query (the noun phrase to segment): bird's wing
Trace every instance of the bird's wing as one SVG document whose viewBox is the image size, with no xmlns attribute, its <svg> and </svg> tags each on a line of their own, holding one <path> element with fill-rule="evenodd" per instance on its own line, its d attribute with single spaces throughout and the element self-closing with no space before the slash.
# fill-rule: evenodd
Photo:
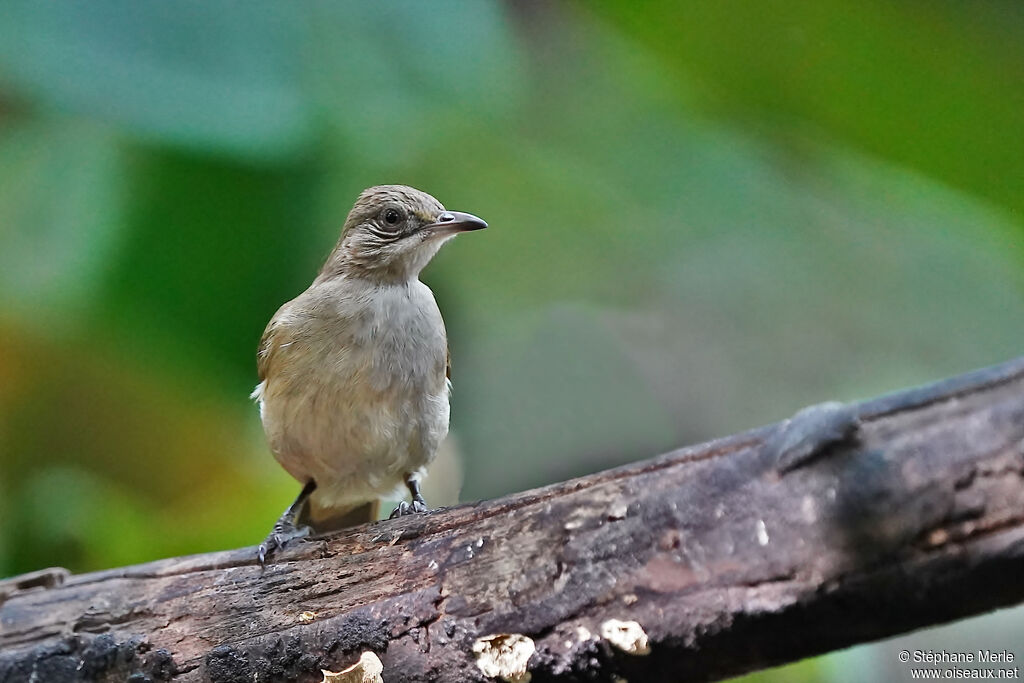
<svg viewBox="0 0 1024 683">
<path fill-rule="evenodd" d="M 282 344 L 287 341 L 284 337 L 289 336 L 288 326 L 281 324 L 281 311 L 278 311 L 268 324 L 263 334 L 258 348 L 257 359 L 258 379 L 260 383 L 266 380 L 268 369 L 273 357 Z"/>
<path fill-rule="evenodd" d="M 446 344 L 446 353 L 445 376 L 449 383 L 451 382 L 451 361 L 450 346 Z"/>
</svg>

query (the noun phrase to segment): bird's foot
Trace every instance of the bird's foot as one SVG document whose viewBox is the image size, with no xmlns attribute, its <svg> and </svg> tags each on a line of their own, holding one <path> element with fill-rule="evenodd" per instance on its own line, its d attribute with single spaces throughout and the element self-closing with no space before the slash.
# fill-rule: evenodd
<svg viewBox="0 0 1024 683">
<path fill-rule="evenodd" d="M 764 447 L 776 468 L 781 474 L 798 468 L 832 448 L 841 444 L 855 443 L 860 423 L 854 407 L 838 402 L 826 402 L 804 408 L 782 424 L 765 440 Z"/>
<path fill-rule="evenodd" d="M 413 497 L 411 504 L 405 501 L 401 501 L 388 518 L 393 519 L 404 516 L 420 513 L 427 512 L 428 508 L 424 499 L 420 494 Z"/>
<path fill-rule="evenodd" d="M 258 559 L 261 566 L 265 564 L 266 558 L 275 552 L 284 549 L 289 542 L 308 536 L 312 531 L 309 526 L 296 524 L 296 520 L 300 518 L 310 496 L 316 490 L 316 484 L 314 480 L 309 480 L 305 484 L 293 503 L 285 510 L 275 524 L 271 533 L 258 549 Z"/>
<path fill-rule="evenodd" d="M 278 551 L 282 550 L 292 542 L 305 538 L 311 534 L 311 528 L 305 525 L 299 526 L 289 523 L 283 523 L 279 521 L 264 542 L 258 547 L 258 560 L 261 565 L 265 565 L 266 559 Z"/>
</svg>

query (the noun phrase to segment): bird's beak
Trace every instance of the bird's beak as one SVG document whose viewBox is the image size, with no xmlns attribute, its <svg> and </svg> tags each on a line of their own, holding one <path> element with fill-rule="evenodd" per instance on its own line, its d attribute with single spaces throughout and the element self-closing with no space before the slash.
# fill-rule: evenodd
<svg viewBox="0 0 1024 683">
<path fill-rule="evenodd" d="M 439 215 L 434 223 L 423 226 L 422 230 L 435 235 L 451 235 L 467 231 L 479 230 L 488 227 L 487 223 L 477 216 L 467 213 L 455 211 L 444 211 Z"/>
</svg>

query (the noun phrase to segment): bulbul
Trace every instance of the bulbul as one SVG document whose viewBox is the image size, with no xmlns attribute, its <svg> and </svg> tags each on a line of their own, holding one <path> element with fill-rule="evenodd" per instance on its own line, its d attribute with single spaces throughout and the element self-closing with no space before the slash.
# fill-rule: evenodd
<svg viewBox="0 0 1024 683">
<path fill-rule="evenodd" d="M 419 274 L 444 243 L 459 233 L 488 227 L 482 219 L 467 213 L 446 210 L 434 197 L 408 186 L 388 185 L 371 187 L 360 194 L 344 224 L 339 241 L 309 288 L 279 309 L 266 328 L 258 349 L 259 383 L 252 395 L 258 401 L 263 428 L 276 460 L 304 486 L 293 504 L 284 512 L 259 550 L 259 562 L 294 538 L 374 520 L 379 499 L 394 496 L 407 486 L 412 503 L 401 502 L 391 517 L 428 510 L 419 485 L 449 427 L 450 364 L 445 326 L 431 289 L 419 280 Z"/>
</svg>

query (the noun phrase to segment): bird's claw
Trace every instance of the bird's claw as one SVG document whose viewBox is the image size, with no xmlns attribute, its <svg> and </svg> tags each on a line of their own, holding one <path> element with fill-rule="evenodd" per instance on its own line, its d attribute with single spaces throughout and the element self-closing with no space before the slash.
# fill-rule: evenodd
<svg viewBox="0 0 1024 683">
<path fill-rule="evenodd" d="M 264 542 L 259 545 L 258 552 L 258 560 L 261 565 L 265 565 L 267 558 L 271 556 L 276 552 L 283 549 L 292 542 L 307 537 L 311 532 L 311 528 L 304 525 L 300 527 L 282 525 L 280 523 L 275 525 L 274 529 Z"/>
<path fill-rule="evenodd" d="M 427 512 L 428 508 L 424 499 L 421 495 L 413 496 L 412 502 L 401 501 L 388 518 L 393 519 L 413 514 Z"/>
</svg>

